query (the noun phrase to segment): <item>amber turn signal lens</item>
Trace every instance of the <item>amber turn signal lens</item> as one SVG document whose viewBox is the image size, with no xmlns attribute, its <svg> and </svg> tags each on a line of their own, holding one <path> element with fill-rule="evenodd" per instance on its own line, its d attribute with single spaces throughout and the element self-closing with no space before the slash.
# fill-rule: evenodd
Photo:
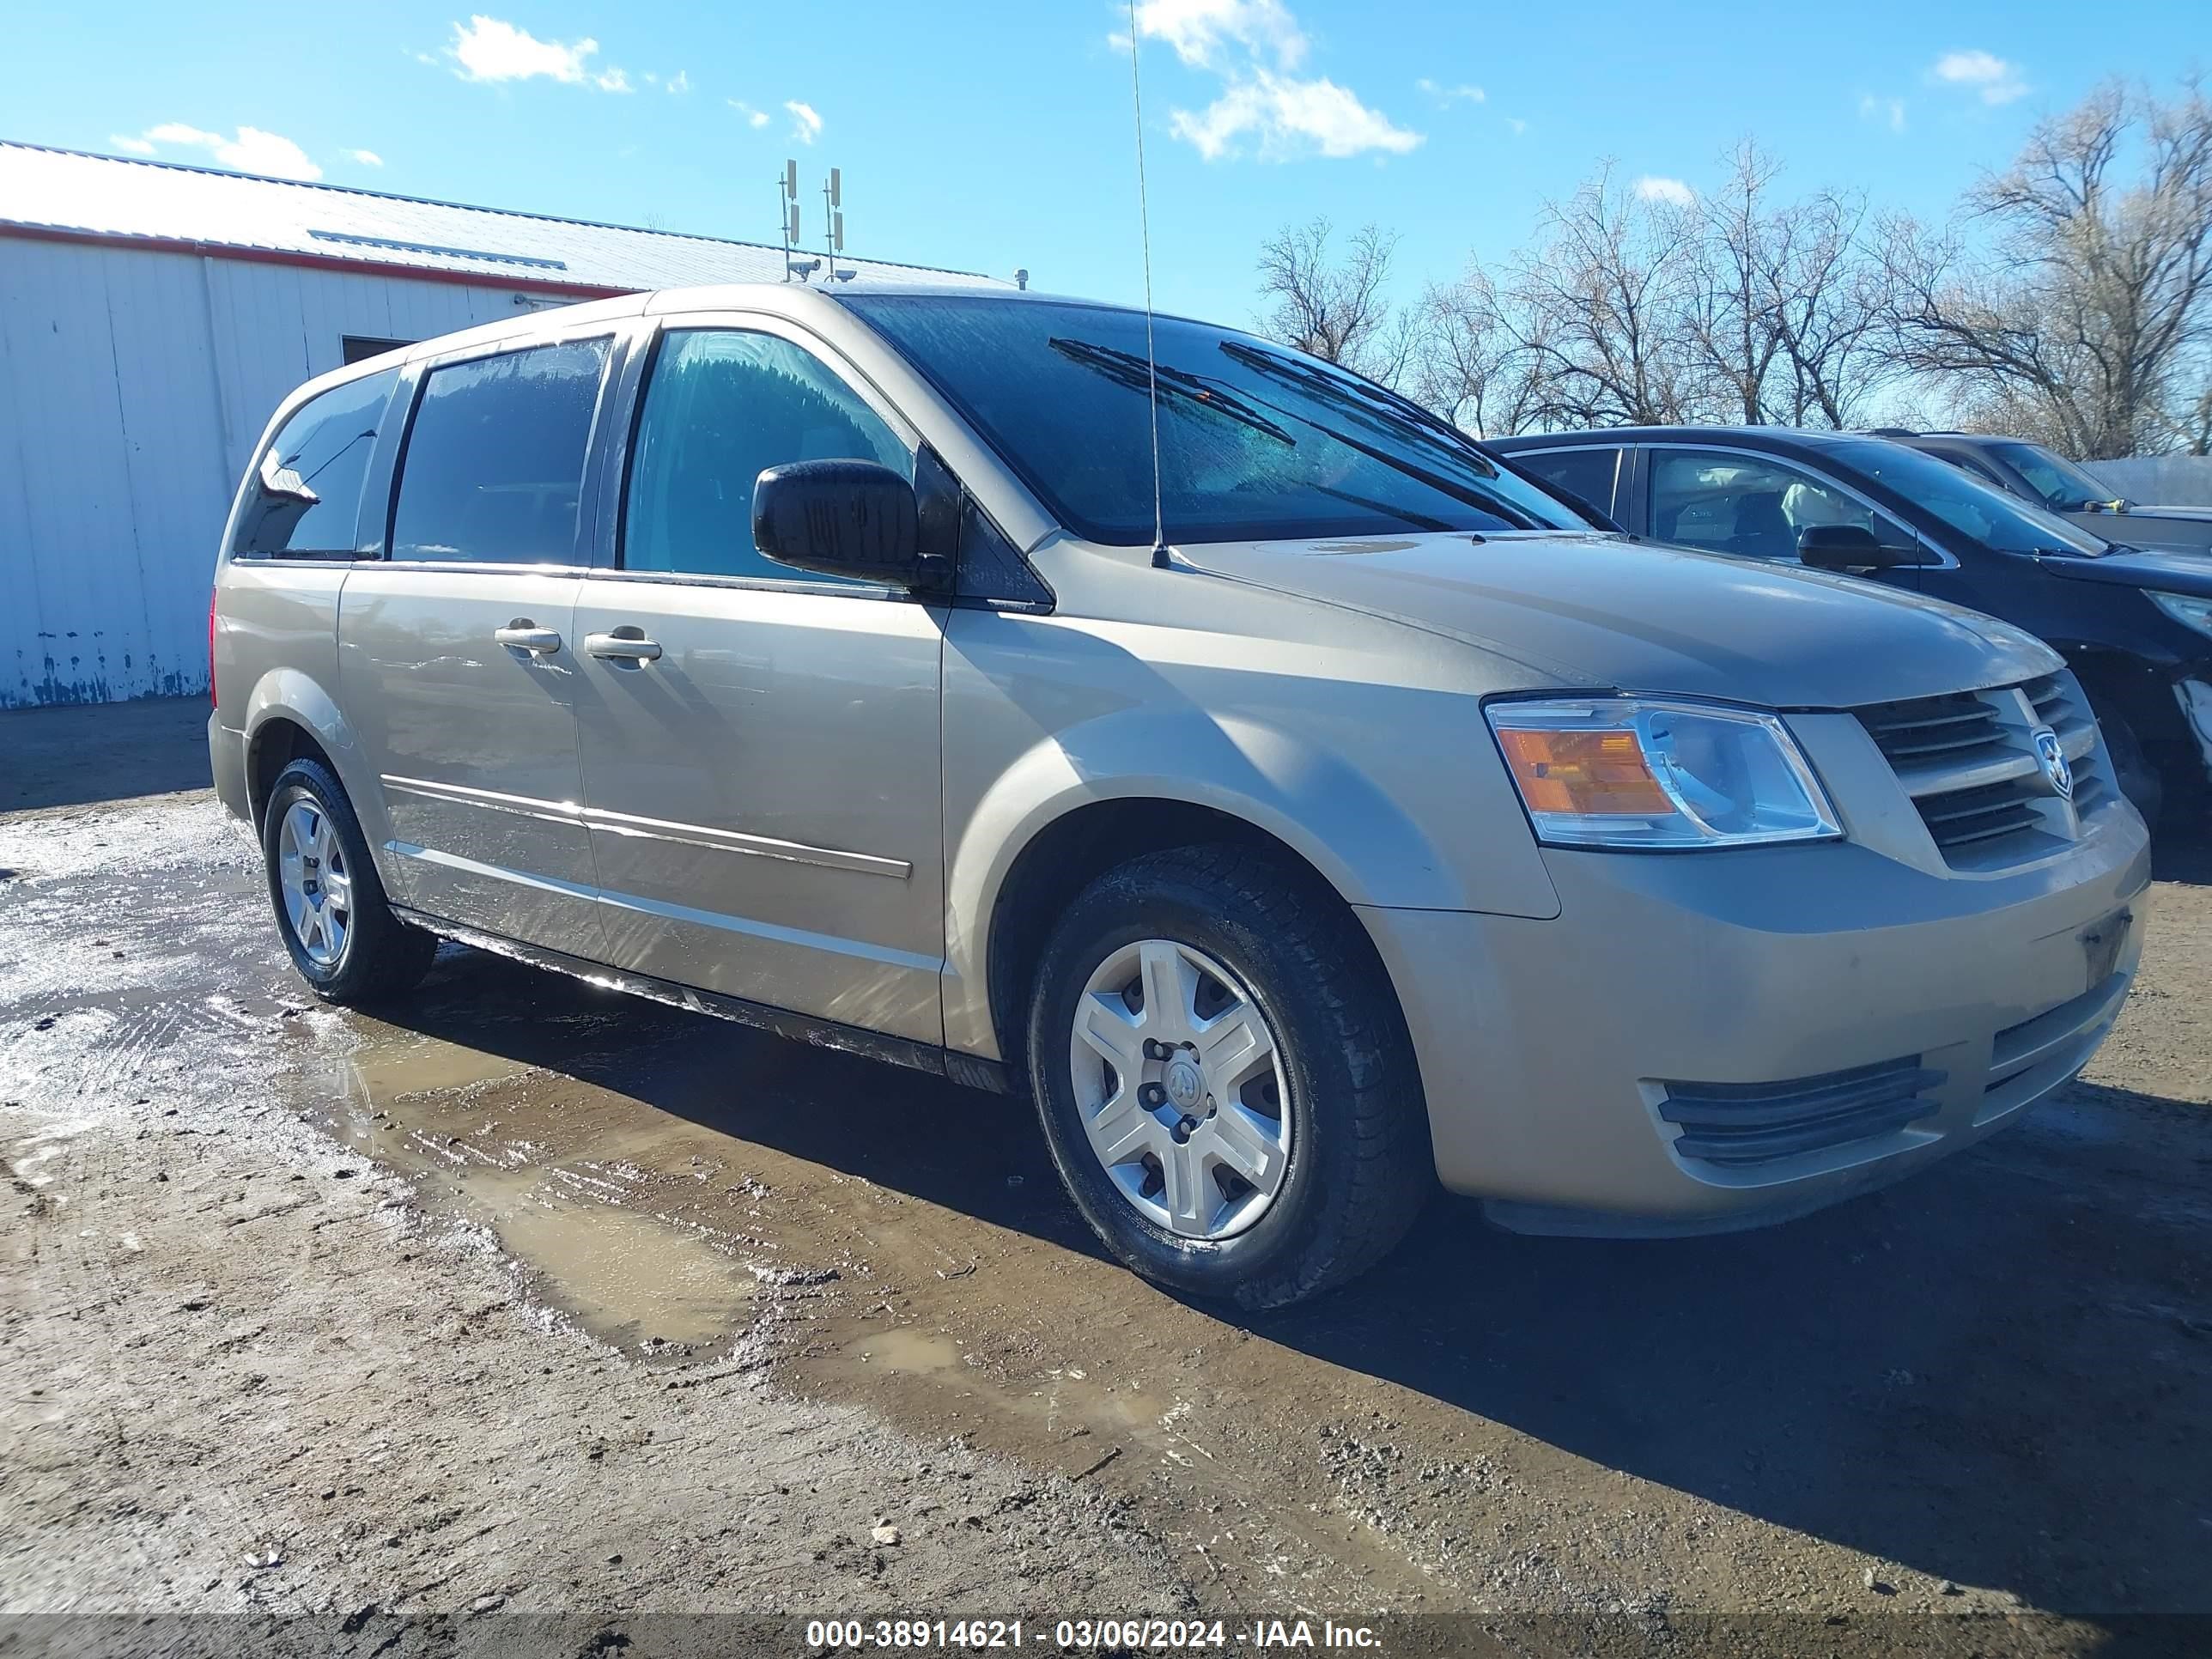
<svg viewBox="0 0 2212 1659">
<path fill-rule="evenodd" d="M 1674 803 L 1650 773 L 1637 735 L 1629 730 L 1506 729 L 1498 732 L 1506 758 L 1528 807 L 1534 811 L 1578 815 L 1662 816 L 1674 811 Z"/>
</svg>

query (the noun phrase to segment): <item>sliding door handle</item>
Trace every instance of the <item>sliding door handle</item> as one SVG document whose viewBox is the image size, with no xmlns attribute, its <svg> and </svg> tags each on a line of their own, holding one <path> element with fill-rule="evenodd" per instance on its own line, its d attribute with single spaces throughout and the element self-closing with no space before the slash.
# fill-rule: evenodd
<svg viewBox="0 0 2212 1659">
<path fill-rule="evenodd" d="M 494 638 L 499 645 L 537 654 L 557 653 L 563 643 L 562 635 L 556 629 L 538 627 L 526 621 L 518 622 L 495 630 Z"/>
<path fill-rule="evenodd" d="M 586 651 L 594 657 L 627 662 L 635 665 L 659 659 L 663 653 L 662 647 L 635 628 L 624 628 L 613 632 L 588 634 L 584 642 Z"/>
</svg>

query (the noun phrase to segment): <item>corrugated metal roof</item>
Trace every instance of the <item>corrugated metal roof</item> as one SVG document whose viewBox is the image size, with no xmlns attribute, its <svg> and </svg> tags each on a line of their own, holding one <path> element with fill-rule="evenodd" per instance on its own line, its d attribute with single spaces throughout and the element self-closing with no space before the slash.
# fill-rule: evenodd
<svg viewBox="0 0 2212 1659">
<path fill-rule="evenodd" d="M 0 141 L 0 232 L 6 228 L 195 245 L 350 265 L 393 266 L 538 286 L 636 290 L 722 283 L 785 280 L 784 251 L 777 246 L 430 201 L 339 186 L 287 181 L 198 167 L 98 155 Z M 867 277 L 915 283 L 975 283 L 978 274 L 848 258 L 838 263 Z"/>
</svg>

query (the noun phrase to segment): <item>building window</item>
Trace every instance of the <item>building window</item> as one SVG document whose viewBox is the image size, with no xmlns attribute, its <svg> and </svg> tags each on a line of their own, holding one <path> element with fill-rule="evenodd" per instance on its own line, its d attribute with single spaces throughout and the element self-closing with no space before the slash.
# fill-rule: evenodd
<svg viewBox="0 0 2212 1659">
<path fill-rule="evenodd" d="M 341 337 L 343 364 L 350 365 L 388 351 L 402 349 L 416 343 L 410 340 L 346 335 Z"/>
</svg>

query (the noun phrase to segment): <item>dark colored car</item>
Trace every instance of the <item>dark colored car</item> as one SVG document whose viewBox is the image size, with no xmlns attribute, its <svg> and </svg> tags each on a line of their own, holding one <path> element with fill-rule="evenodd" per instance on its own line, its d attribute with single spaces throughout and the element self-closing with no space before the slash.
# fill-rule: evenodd
<svg viewBox="0 0 2212 1659">
<path fill-rule="evenodd" d="M 2212 550 L 2212 507 L 2145 506 L 2117 495 L 2104 480 L 2042 445 L 2013 438 L 1956 432 L 1915 433 L 1904 428 L 1879 428 L 1869 435 L 1885 437 L 1945 459 L 2000 489 L 2032 501 L 2104 538 L 2142 549 Z"/>
<path fill-rule="evenodd" d="M 1608 429 L 1497 440 L 1488 447 L 1560 491 L 1587 501 L 1639 538 L 1735 556 L 1843 570 L 1993 615 L 2038 635 L 2064 653 L 2104 726 L 2123 789 L 2153 823 L 2167 809 L 2199 817 L 2212 793 L 2212 554 L 2127 546 L 2059 517 L 1915 447 L 1863 434 L 1686 427 Z"/>
</svg>

